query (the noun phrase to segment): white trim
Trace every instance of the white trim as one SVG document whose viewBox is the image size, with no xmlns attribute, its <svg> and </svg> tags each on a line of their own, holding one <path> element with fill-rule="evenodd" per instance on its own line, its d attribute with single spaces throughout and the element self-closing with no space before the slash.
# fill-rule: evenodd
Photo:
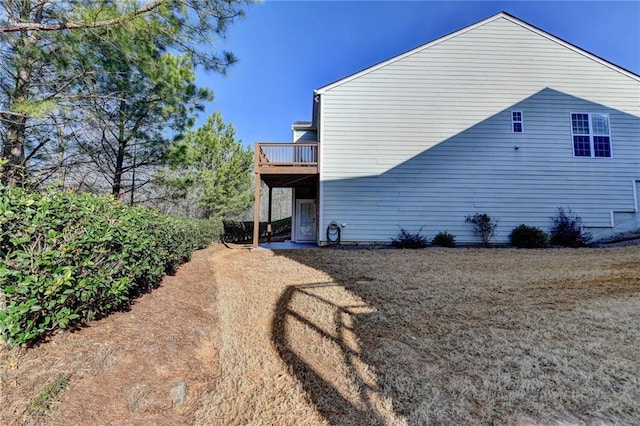
<svg viewBox="0 0 640 426">
<path fill-rule="evenodd" d="M 291 209 L 292 213 L 291 218 L 291 241 L 294 242 L 296 241 L 296 235 L 295 231 L 296 227 L 296 188 L 294 187 L 291 192 Z"/>
<path fill-rule="evenodd" d="M 299 238 L 296 239 L 295 242 L 308 242 L 317 241 L 318 236 L 317 219 L 317 200 L 314 198 L 310 199 L 306 198 L 302 198 L 300 199 L 295 199 L 296 209 L 296 218 L 298 217 L 299 211 L 298 207 L 303 203 L 313 203 L 313 218 L 316 222 L 316 226 L 312 226 L 312 229 L 315 234 L 311 239 L 307 240 L 303 240 Z"/>
<path fill-rule="evenodd" d="M 320 94 L 381 68 L 403 59 L 416 53 L 467 32 L 498 19 L 505 19 L 543 37 L 605 66 L 635 80 L 640 81 L 640 76 L 635 74 L 586 51 L 563 40 L 551 34 L 537 28 L 519 19 L 504 12 L 499 13 L 476 23 L 417 47 L 393 57 L 373 65 L 355 73 L 316 89 L 315 93 Z"/>
<path fill-rule="evenodd" d="M 611 227 L 614 228 L 615 228 L 616 225 L 615 224 L 614 215 L 617 213 L 622 213 L 633 214 L 637 213 L 635 211 L 627 210 L 611 210 L 610 213 Z"/>
<path fill-rule="evenodd" d="M 613 145 L 610 116 L 609 113 L 601 112 L 570 112 L 569 123 L 571 127 L 571 143 L 573 155 L 574 158 L 582 158 L 601 159 L 612 158 L 614 157 L 613 150 Z M 610 156 L 606 157 L 600 156 L 595 156 L 594 136 L 607 136 L 609 139 L 609 146 Z M 588 120 L 589 134 L 574 134 L 573 129 L 573 114 L 580 114 L 588 116 Z M 596 134 L 594 133 L 592 125 L 592 114 L 599 114 L 607 117 L 607 123 L 609 132 L 608 135 Z M 589 142 L 590 156 L 577 156 L 575 153 L 574 136 L 589 136 Z"/>
<path fill-rule="evenodd" d="M 450 39 L 494 20 L 502 16 L 505 12 L 501 12 L 498 14 L 444 36 L 400 54 L 391 58 L 357 72 L 320 88 L 315 91 L 319 94 L 321 94 L 338 86 L 383 67 L 403 59 L 416 53 Z"/>
<path fill-rule="evenodd" d="M 304 130 L 314 129 L 314 126 L 312 122 L 307 122 L 303 124 L 299 123 L 294 123 L 291 125 L 291 129 L 293 130 L 300 129 L 306 129 Z"/>
<path fill-rule="evenodd" d="M 552 34 L 537 28 L 517 18 L 502 12 L 499 14 L 504 14 L 504 18 L 533 32 L 577 53 L 586 57 L 624 75 L 640 82 L 640 75 L 637 75 L 621 67 L 595 55 L 581 48 L 563 40 L 557 37 Z"/>
<path fill-rule="evenodd" d="M 524 124 L 524 115 L 522 110 L 510 110 L 511 122 L 511 127 L 512 133 L 516 134 L 520 134 L 525 133 Z M 515 123 L 520 123 L 521 127 L 521 131 L 517 132 L 514 129 L 514 124 L 517 124 Z M 513 113 L 519 113 L 520 115 L 520 120 L 518 121 L 514 120 L 513 115 Z"/>
<path fill-rule="evenodd" d="M 640 194 L 638 194 L 638 190 L 637 189 L 640 183 L 640 179 L 634 179 L 633 182 L 634 207 L 634 211 L 636 216 L 636 226 L 640 227 L 640 212 L 639 205 L 640 199 L 639 201 Z"/>
<path fill-rule="evenodd" d="M 322 240 L 323 233 L 321 231 L 321 227 L 324 222 L 324 216 L 323 207 L 324 203 L 323 180 L 324 158 L 324 149 L 323 151 L 324 135 L 323 129 L 324 113 L 323 98 L 322 94 L 314 92 L 314 98 L 315 100 L 317 95 L 317 101 L 319 105 L 318 122 L 316 123 L 317 127 L 318 157 L 319 161 L 318 174 L 319 172 L 318 185 L 318 223 L 317 225 L 318 229 L 317 240 L 319 244 Z"/>
</svg>

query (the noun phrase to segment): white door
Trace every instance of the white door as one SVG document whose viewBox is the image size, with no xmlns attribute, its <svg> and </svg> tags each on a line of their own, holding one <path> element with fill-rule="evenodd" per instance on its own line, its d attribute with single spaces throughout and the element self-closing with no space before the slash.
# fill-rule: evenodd
<svg viewBox="0 0 640 426">
<path fill-rule="evenodd" d="M 295 235 L 296 241 L 302 242 L 305 241 L 316 241 L 317 234 L 316 233 L 316 202 L 312 199 L 296 199 L 296 231 Z"/>
</svg>

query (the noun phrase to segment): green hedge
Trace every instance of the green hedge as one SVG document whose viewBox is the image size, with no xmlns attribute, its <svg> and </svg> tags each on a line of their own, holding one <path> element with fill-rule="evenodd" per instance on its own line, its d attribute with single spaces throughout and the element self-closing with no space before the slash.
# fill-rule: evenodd
<svg viewBox="0 0 640 426">
<path fill-rule="evenodd" d="M 121 206 L 114 198 L 64 192 L 33 193 L 0 185 L 0 335 L 10 343 L 17 344 L 33 341 L 58 328 L 66 328 L 72 323 L 100 317 L 127 306 L 134 297 L 155 287 L 164 274 L 173 272 L 179 264 L 189 259 L 193 250 L 207 246 L 222 234 L 222 223 L 211 220 L 194 220 L 163 215 L 145 208 Z"/>
<path fill-rule="evenodd" d="M 225 220 L 223 223 L 224 230 L 223 239 L 228 242 L 242 242 L 252 240 L 254 224 L 252 221 L 231 221 Z M 272 222 L 272 235 L 277 235 L 291 231 L 291 217 Z M 263 237 L 267 235 L 267 222 L 260 222 L 259 233 L 260 237 Z"/>
</svg>

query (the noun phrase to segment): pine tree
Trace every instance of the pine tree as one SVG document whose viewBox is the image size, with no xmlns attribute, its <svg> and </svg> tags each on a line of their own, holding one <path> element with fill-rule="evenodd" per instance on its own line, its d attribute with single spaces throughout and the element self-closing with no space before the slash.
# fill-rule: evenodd
<svg viewBox="0 0 640 426">
<path fill-rule="evenodd" d="M 149 54 L 134 46 L 137 39 L 142 39 L 148 48 L 150 39 L 161 53 L 172 52 L 176 57 L 208 70 L 224 73 L 236 59 L 231 53 L 214 49 L 216 38 L 223 37 L 229 24 L 243 14 L 244 1 L 226 0 L 161 0 L 146 2 L 131 0 L 73 0 L 51 1 L 27 0 L 0 0 L 0 118 L 0 135 L 2 146 L 2 155 L 7 161 L 2 178 L 5 183 L 21 185 L 39 172 L 50 174 L 61 160 L 54 157 L 67 149 L 59 134 L 67 132 L 69 123 L 76 124 L 84 119 L 79 113 L 87 99 L 100 99 L 117 98 L 118 94 L 98 90 L 105 66 L 104 62 L 91 60 L 97 52 L 106 52 L 106 46 L 110 46 L 118 55 L 113 54 L 113 61 L 126 57 L 126 64 L 142 69 L 148 65 Z M 79 91 L 78 87 L 86 87 L 88 82 L 95 81 L 94 92 Z M 102 147 L 97 144 L 93 147 L 98 150 Z M 117 192 L 117 184 L 111 190 Z M 89 145 L 90 140 L 81 140 Z"/>
<path fill-rule="evenodd" d="M 200 128 L 186 132 L 184 140 L 174 143 L 171 152 L 172 165 L 165 175 L 164 180 L 166 189 L 173 193 L 175 198 L 187 200 L 187 204 L 195 202 L 201 210 L 193 216 L 210 217 L 223 217 L 240 212 L 247 208 L 251 203 L 252 167 L 253 156 L 251 151 L 235 139 L 235 131 L 232 125 L 223 123 L 222 115 L 215 111 Z"/>
</svg>

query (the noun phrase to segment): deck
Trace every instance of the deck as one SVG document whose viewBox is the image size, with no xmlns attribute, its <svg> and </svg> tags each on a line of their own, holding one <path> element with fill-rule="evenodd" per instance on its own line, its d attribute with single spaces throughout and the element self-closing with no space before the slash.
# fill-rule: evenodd
<svg viewBox="0 0 640 426">
<path fill-rule="evenodd" d="M 272 189 L 276 187 L 294 188 L 299 187 L 317 187 L 319 178 L 318 147 L 318 142 L 291 142 L 287 143 L 269 142 L 257 142 L 255 146 L 255 162 L 254 169 L 256 176 L 254 211 L 254 224 L 253 247 L 257 247 L 259 235 L 258 231 L 260 216 L 260 199 L 261 183 L 265 183 L 269 187 L 267 230 L 267 240 L 270 241 L 271 233 Z"/>
<path fill-rule="evenodd" d="M 255 172 L 262 175 L 267 174 L 318 174 L 318 146 L 317 142 L 288 143 L 260 142 L 255 145 Z"/>
</svg>

